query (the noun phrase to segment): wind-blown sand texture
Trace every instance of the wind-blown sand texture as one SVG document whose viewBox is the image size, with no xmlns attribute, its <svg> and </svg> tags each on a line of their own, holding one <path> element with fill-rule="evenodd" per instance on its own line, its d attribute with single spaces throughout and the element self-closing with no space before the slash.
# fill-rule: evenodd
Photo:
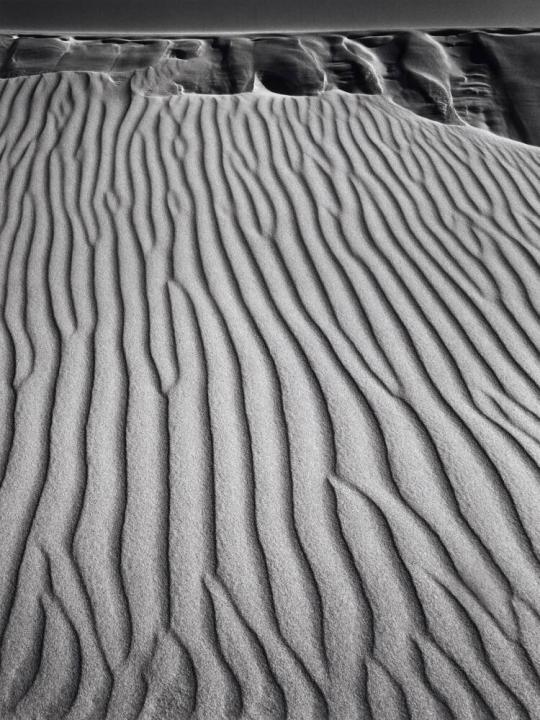
<svg viewBox="0 0 540 720">
<path fill-rule="evenodd" d="M 540 243 L 540 150 L 478 129 L 428 121 L 380 95 L 351 94 L 335 89 L 308 98 L 257 92 L 233 95 L 168 94 L 154 77 L 156 92 L 145 92 L 149 70 L 122 82 L 104 73 L 66 71 L 0 80 L 0 550 L 0 718 L 123 720 L 325 718 L 348 720 L 540 718 Z"/>
</svg>

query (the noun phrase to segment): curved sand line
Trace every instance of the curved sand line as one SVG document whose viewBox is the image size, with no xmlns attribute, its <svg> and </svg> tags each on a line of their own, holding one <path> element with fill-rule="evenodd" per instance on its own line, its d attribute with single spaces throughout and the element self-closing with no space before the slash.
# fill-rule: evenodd
<svg viewBox="0 0 540 720">
<path fill-rule="evenodd" d="M 302 98 L 271 95 L 145 97 L 99 73 L 65 73 L 0 80 L 0 161 L 2 172 L 0 230 L 0 717 L 8 719 L 326 718 L 392 720 L 399 718 L 540 718 L 540 364 L 539 150 L 483 132 L 426 121 L 384 99 L 335 91 Z"/>
</svg>

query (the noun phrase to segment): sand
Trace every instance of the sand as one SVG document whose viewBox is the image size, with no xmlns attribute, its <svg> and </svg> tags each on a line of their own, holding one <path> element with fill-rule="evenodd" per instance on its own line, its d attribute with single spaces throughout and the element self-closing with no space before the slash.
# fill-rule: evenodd
<svg viewBox="0 0 540 720">
<path fill-rule="evenodd" d="M 540 150 L 481 129 L 425 119 L 381 95 L 349 94 L 336 88 L 305 98 L 260 92 L 228 95 L 148 93 L 103 73 L 65 71 L 0 80 L 0 620 L 0 717 L 4 720 L 133 720 L 327 718 L 346 720 L 540 718 L 540 244 Z"/>
</svg>

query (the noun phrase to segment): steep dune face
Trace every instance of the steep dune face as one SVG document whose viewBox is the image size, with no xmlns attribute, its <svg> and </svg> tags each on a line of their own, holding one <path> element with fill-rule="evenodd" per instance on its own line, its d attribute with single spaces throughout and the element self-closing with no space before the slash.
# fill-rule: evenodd
<svg viewBox="0 0 540 720">
<path fill-rule="evenodd" d="M 540 364 L 539 150 L 485 132 L 427 121 L 381 97 L 331 91 L 310 98 L 257 94 L 219 96 L 142 94 L 104 74 L 63 72 L 1 80 L 0 106 L 0 413 L 0 716 L 7 719 L 334 718 L 341 720 L 540 718 Z"/>
</svg>

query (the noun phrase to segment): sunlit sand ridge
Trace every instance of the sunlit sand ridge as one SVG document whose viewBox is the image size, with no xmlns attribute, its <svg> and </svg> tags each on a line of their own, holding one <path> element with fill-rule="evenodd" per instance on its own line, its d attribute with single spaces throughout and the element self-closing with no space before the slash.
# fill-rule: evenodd
<svg viewBox="0 0 540 720">
<path fill-rule="evenodd" d="M 344 720 L 540 718 L 540 295 L 540 150 L 450 118 L 446 124 L 421 117 L 386 97 L 334 89 L 299 98 L 262 90 L 216 95 L 174 92 L 174 73 L 139 69 L 126 80 L 104 73 L 64 71 L 0 79 L 0 499 L 0 718 L 18 719 L 329 718 Z"/>
</svg>

